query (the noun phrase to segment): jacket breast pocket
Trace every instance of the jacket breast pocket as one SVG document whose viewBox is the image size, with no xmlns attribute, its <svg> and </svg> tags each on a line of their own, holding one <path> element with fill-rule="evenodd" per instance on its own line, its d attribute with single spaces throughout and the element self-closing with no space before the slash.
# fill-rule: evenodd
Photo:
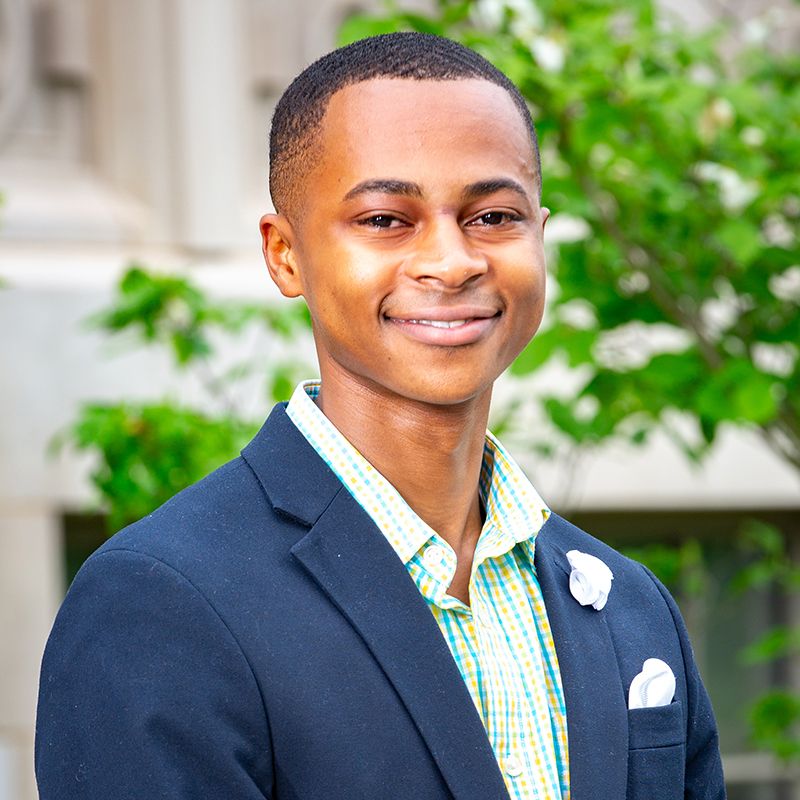
<svg viewBox="0 0 800 800">
<path fill-rule="evenodd" d="M 628 710 L 629 732 L 628 777 L 627 800 L 678 800 L 684 797 L 684 788 L 686 733 L 685 723 L 681 703 L 677 701 L 666 706 Z"/>
</svg>

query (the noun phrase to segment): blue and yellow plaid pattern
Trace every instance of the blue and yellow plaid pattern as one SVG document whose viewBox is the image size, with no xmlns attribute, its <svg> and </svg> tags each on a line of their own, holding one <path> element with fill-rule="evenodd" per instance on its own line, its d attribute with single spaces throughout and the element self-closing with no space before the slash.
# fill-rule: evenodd
<svg viewBox="0 0 800 800">
<path fill-rule="evenodd" d="M 469 588 L 470 606 L 447 594 L 457 564 L 454 550 L 412 510 L 391 484 L 356 450 L 314 404 L 320 383 L 311 381 L 297 387 L 286 410 L 292 421 L 377 525 L 400 557 L 430 608 L 448 644 L 485 727 L 512 799 L 566 800 L 570 795 L 565 704 L 555 648 L 534 566 L 535 537 L 550 512 L 518 466 L 492 436 L 487 433 L 479 490 L 487 515 L 475 552 Z"/>
</svg>

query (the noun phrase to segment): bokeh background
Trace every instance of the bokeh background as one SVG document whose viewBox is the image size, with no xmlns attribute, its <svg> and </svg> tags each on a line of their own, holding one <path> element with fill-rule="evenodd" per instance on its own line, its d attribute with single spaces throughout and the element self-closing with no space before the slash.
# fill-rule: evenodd
<svg viewBox="0 0 800 800">
<path fill-rule="evenodd" d="M 34 799 L 32 753 L 39 660 L 55 611 L 78 566 L 108 534 L 235 454 L 276 400 L 287 399 L 295 380 L 315 374 L 305 311 L 278 298 L 261 263 L 257 218 L 269 208 L 266 141 L 270 114 L 283 88 L 301 68 L 339 42 L 382 31 L 412 28 L 454 36 L 482 52 L 517 81 L 531 104 L 542 147 L 551 289 L 544 329 L 498 386 L 492 420 L 552 508 L 651 565 L 678 596 L 718 715 L 730 797 L 752 800 L 800 799 L 800 374 L 798 370 L 800 270 L 800 6 L 792 2 L 697 0 L 402 2 L 391 7 L 340 0 L 0 0 L 0 723 L 0 800 Z"/>
</svg>

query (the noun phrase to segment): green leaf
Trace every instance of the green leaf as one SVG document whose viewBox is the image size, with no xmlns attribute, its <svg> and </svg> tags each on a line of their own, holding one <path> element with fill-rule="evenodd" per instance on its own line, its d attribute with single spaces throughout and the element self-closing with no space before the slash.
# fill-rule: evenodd
<svg viewBox="0 0 800 800">
<path fill-rule="evenodd" d="M 337 39 L 337 46 L 343 46 L 367 37 L 394 32 L 405 29 L 404 21 L 388 17 L 380 17 L 356 14 L 346 18 L 339 29 Z"/>
<path fill-rule="evenodd" d="M 92 404 L 83 407 L 71 430 L 71 441 L 78 450 L 93 453 L 98 459 L 91 477 L 107 512 L 111 531 L 146 515 L 179 491 L 235 456 L 257 430 L 257 424 L 234 416 L 211 417 L 205 413 L 164 403 L 146 404 Z"/>
<path fill-rule="evenodd" d="M 766 693 L 755 703 L 750 714 L 754 744 L 770 750 L 783 759 L 793 759 L 800 756 L 800 739 L 797 734 L 798 724 L 800 720 L 800 697 L 785 690 L 774 690 Z"/>
<path fill-rule="evenodd" d="M 726 420 L 764 424 L 774 418 L 778 408 L 777 395 L 775 390 L 776 380 L 772 377 L 760 372 L 751 362 L 743 359 L 732 359 L 718 371 L 710 374 L 697 395 L 697 411 L 708 420 Z"/>
<path fill-rule="evenodd" d="M 762 249 L 762 245 L 759 227 L 746 219 L 739 217 L 725 220 L 714 232 L 714 238 L 729 254 L 732 260 L 742 268 L 748 267 Z"/>
<path fill-rule="evenodd" d="M 776 627 L 763 634 L 758 640 L 751 644 L 742 651 L 742 661 L 749 664 L 761 663 L 800 653 L 800 630 L 786 627 Z"/>
</svg>

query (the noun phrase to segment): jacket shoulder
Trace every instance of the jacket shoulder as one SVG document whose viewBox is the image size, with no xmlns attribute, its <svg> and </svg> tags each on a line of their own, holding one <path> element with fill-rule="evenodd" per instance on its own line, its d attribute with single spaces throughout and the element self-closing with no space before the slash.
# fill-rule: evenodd
<svg viewBox="0 0 800 800">
<path fill-rule="evenodd" d="M 146 550 L 160 545 L 173 537 L 191 537 L 197 543 L 205 531 L 216 529 L 249 504 L 258 504 L 259 496 L 264 494 L 242 457 L 237 457 L 181 491 L 146 516 L 130 524 L 112 536 L 96 553 L 117 549 Z"/>
<path fill-rule="evenodd" d="M 209 591 L 227 580 L 235 584 L 237 577 L 258 569 L 271 571 L 270 564 L 288 557 L 288 551 L 305 529 L 296 522 L 276 512 L 251 468 L 242 457 L 238 457 L 179 493 L 148 515 L 116 533 L 89 558 L 90 563 L 112 552 L 128 551 L 156 559 L 183 575 L 198 587 L 208 587 Z"/>
<path fill-rule="evenodd" d="M 565 553 L 573 549 L 595 556 L 608 565 L 616 579 L 623 576 L 628 580 L 634 580 L 637 584 L 653 586 L 654 577 L 643 565 L 619 552 L 606 543 L 586 532 L 557 514 L 553 513 L 538 536 L 547 536 L 548 546 L 561 550 Z"/>
</svg>

